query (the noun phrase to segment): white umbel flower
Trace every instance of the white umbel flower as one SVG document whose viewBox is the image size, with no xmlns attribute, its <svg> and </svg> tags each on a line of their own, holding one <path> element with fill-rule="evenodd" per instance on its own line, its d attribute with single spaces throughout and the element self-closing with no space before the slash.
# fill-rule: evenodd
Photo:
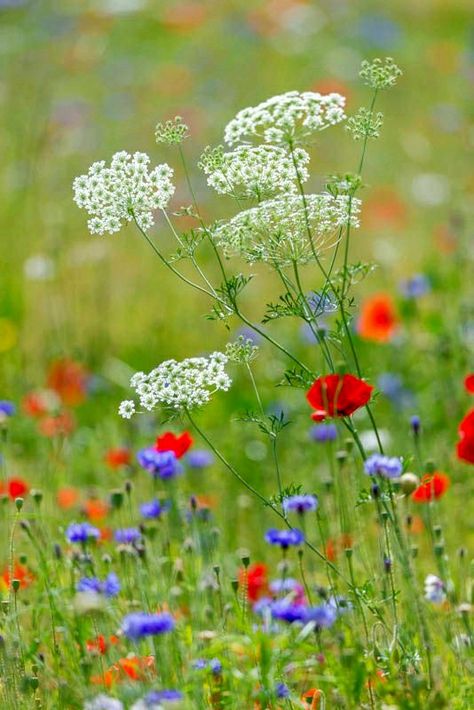
<svg viewBox="0 0 474 710">
<path fill-rule="evenodd" d="M 307 152 L 300 148 L 295 149 L 292 157 L 286 148 L 279 146 L 267 145 L 253 146 L 243 145 L 230 152 L 220 154 L 218 160 L 212 158 L 207 162 L 205 153 L 200 161 L 200 165 L 207 176 L 208 185 L 212 187 L 220 194 L 229 194 L 241 199 L 250 198 L 260 200 L 269 198 L 280 192 L 296 192 L 298 176 L 301 182 L 305 182 L 309 176 L 306 166 L 309 162 L 309 156 Z"/>
<path fill-rule="evenodd" d="M 230 378 L 224 370 L 228 360 L 227 356 L 219 352 L 215 352 L 206 357 L 189 358 L 182 361 L 166 360 L 148 374 L 141 373 L 132 377 L 131 384 L 139 399 L 141 407 L 149 411 L 159 405 L 174 409 L 189 409 L 201 406 L 209 401 L 213 393 L 220 390 L 227 391 L 232 383 Z M 122 402 L 119 408 L 119 413 L 127 418 L 131 417 L 135 411 L 135 406 L 132 400 Z"/>
<path fill-rule="evenodd" d="M 255 207 L 241 212 L 227 222 L 218 225 L 212 230 L 215 241 L 223 248 L 225 255 L 238 254 L 251 263 L 261 261 L 282 266 L 295 262 L 305 264 L 313 258 L 313 247 L 318 256 L 326 248 L 334 244 L 334 239 L 338 229 L 350 222 L 353 227 L 359 227 L 360 200 L 343 195 L 335 196 L 324 193 L 305 195 L 306 208 L 300 195 L 289 195 L 276 199 L 266 201 Z M 308 232 L 308 224 L 312 237 L 312 245 Z"/>
<path fill-rule="evenodd" d="M 176 189 L 172 183 L 173 169 L 165 163 L 157 166 L 150 172 L 149 168 L 150 158 L 144 153 L 135 152 L 132 156 L 124 150 L 113 155 L 110 167 L 106 167 L 105 161 L 96 162 L 89 169 L 88 174 L 77 177 L 73 182 L 74 200 L 79 207 L 85 209 L 91 217 L 88 221 L 89 231 L 93 234 L 115 233 L 119 231 L 125 222 L 129 222 L 134 218 L 142 229 L 147 229 L 154 224 L 153 210 L 165 208 Z"/>
<path fill-rule="evenodd" d="M 313 133 L 334 125 L 344 120 L 345 97 L 337 93 L 332 93 L 325 95 L 319 93 L 290 91 L 284 94 L 275 96 L 253 107 L 249 107 L 242 110 L 225 126 L 224 139 L 228 146 L 258 138 L 270 143 L 285 143 L 292 142 L 309 137 Z"/>
<path fill-rule="evenodd" d="M 118 412 L 120 416 L 126 419 L 130 419 L 135 412 L 135 404 L 133 400 L 125 400 L 120 404 Z"/>
</svg>

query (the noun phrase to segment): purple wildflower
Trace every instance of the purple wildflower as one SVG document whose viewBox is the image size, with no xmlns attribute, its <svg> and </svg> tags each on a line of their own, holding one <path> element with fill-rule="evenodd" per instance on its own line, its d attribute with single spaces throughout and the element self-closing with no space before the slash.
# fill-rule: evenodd
<svg viewBox="0 0 474 710">
<path fill-rule="evenodd" d="M 182 472 L 182 467 L 173 451 L 166 451 L 160 452 L 151 447 L 149 447 L 139 451 L 137 455 L 137 462 L 155 478 L 160 478 L 165 480 L 174 478 Z"/>
<path fill-rule="evenodd" d="M 114 536 L 115 540 L 120 544 L 132 544 L 138 541 L 141 537 L 141 532 L 136 528 L 123 528 L 115 531 Z"/>
<path fill-rule="evenodd" d="M 318 500 L 317 496 L 311 495 L 294 495 L 284 499 L 282 504 L 285 512 L 296 512 L 299 514 L 316 510 L 318 506 Z"/>
<path fill-rule="evenodd" d="M 205 468 L 213 464 L 214 460 L 213 455 L 209 451 L 205 450 L 195 450 L 189 452 L 185 459 L 188 466 L 193 469 L 200 470 Z"/>
<path fill-rule="evenodd" d="M 171 632 L 175 627 L 175 621 L 171 614 L 167 612 L 156 614 L 151 614 L 143 612 L 139 612 L 126 615 L 122 622 L 122 630 L 125 636 L 133 640 L 137 640 L 143 637 Z"/>
<path fill-rule="evenodd" d="M 403 470 L 402 460 L 397 457 L 390 457 L 379 454 L 374 454 L 365 460 L 364 465 L 365 473 L 371 476 L 378 475 L 390 479 L 399 478 Z"/>
<path fill-rule="evenodd" d="M 167 511 L 169 507 L 166 503 L 162 503 L 157 499 L 151 500 L 153 501 L 143 503 L 140 507 L 141 514 L 144 518 L 151 519 L 159 518 L 162 514 L 162 513 Z"/>
<path fill-rule="evenodd" d="M 71 543 L 86 543 L 90 538 L 97 539 L 100 537 L 100 531 L 89 523 L 87 521 L 82 523 L 71 523 L 66 530 L 66 538 Z"/>
<path fill-rule="evenodd" d="M 337 438 L 337 426 L 333 423 L 329 423 L 325 424 L 317 424 L 312 427 L 310 431 L 310 438 L 319 443 L 324 443 L 328 442 L 333 441 Z"/>
<path fill-rule="evenodd" d="M 265 534 L 265 540 L 272 545 L 279 545 L 284 550 L 288 549 L 291 546 L 300 546 L 304 541 L 304 534 L 299 530 L 295 528 L 284 530 L 270 529 Z"/>
</svg>

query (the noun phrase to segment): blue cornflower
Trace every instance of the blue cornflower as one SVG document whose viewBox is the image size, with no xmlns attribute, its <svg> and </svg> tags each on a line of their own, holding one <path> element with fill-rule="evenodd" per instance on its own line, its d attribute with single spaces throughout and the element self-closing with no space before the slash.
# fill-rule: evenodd
<svg viewBox="0 0 474 710">
<path fill-rule="evenodd" d="M 337 613 L 333 606 L 328 604 L 324 604 L 319 606 L 307 608 L 305 611 L 304 621 L 307 622 L 311 621 L 315 622 L 317 627 L 322 628 L 330 627 L 335 621 L 337 617 Z"/>
<path fill-rule="evenodd" d="M 100 536 L 100 531 L 89 523 L 87 521 L 82 523 L 71 523 L 66 530 L 66 537 L 69 542 L 74 543 L 85 543 L 91 538 L 98 539 Z"/>
<path fill-rule="evenodd" d="M 315 442 L 322 443 L 336 440 L 338 434 L 336 425 L 332 423 L 326 424 L 317 424 L 313 426 L 310 430 L 310 436 Z"/>
<path fill-rule="evenodd" d="M 413 405 L 414 401 L 414 396 L 411 390 L 404 386 L 402 379 L 399 375 L 389 372 L 381 374 L 377 380 L 377 385 L 382 394 L 388 398 L 395 407 L 403 409 Z"/>
<path fill-rule="evenodd" d="M 311 309 L 315 317 L 316 317 L 332 313 L 338 310 L 338 304 L 334 294 L 327 292 L 323 293 L 315 292 L 311 292 L 307 297 L 307 302 Z"/>
<path fill-rule="evenodd" d="M 132 544 L 138 541 L 141 537 L 141 532 L 136 528 L 123 528 L 115 531 L 114 536 L 117 543 L 124 544 Z"/>
<path fill-rule="evenodd" d="M 286 698 L 290 696 L 290 692 L 288 687 L 283 683 L 279 682 L 275 687 L 275 694 L 277 698 Z"/>
<path fill-rule="evenodd" d="M 296 512 L 299 514 L 316 510 L 318 506 L 318 500 L 317 496 L 311 495 L 294 495 L 284 499 L 282 505 L 285 512 Z"/>
<path fill-rule="evenodd" d="M 203 670 L 207 668 L 208 664 L 207 660 L 202 658 L 198 659 L 192 663 L 192 667 L 196 670 Z"/>
<path fill-rule="evenodd" d="M 143 699 L 144 702 L 147 707 L 152 707 L 157 705 L 161 706 L 162 701 L 172 702 L 175 701 L 182 700 L 184 696 L 180 691 L 172 689 L 168 690 L 152 691 L 146 695 Z"/>
<path fill-rule="evenodd" d="M 187 464 L 190 468 L 200 470 L 205 468 L 213 464 L 214 460 L 213 455 L 209 451 L 205 450 L 195 450 L 188 453 L 185 460 Z"/>
<path fill-rule="evenodd" d="M 15 405 L 11 402 L 7 400 L 0 400 L 0 419 L 11 417 L 15 414 L 16 409 Z"/>
<path fill-rule="evenodd" d="M 155 478 L 170 479 L 174 478 L 182 472 L 182 467 L 173 451 L 164 451 L 160 452 L 151 447 L 149 447 L 139 451 L 137 455 L 137 462 Z"/>
<path fill-rule="evenodd" d="M 430 280 L 424 274 L 417 274 L 401 282 L 399 287 L 402 294 L 408 299 L 416 299 L 421 297 L 431 290 Z"/>
<path fill-rule="evenodd" d="M 342 596 L 332 596 L 327 600 L 327 604 L 333 608 L 336 612 L 339 615 L 343 614 L 353 609 L 352 603 L 349 600 Z"/>
<path fill-rule="evenodd" d="M 288 577 L 284 579 L 277 579 L 272 581 L 269 586 L 270 590 L 273 594 L 287 593 L 293 591 L 299 591 L 301 587 L 300 583 L 296 579 Z"/>
<path fill-rule="evenodd" d="M 291 546 L 296 546 L 301 545 L 304 541 L 304 534 L 299 530 L 295 528 L 284 530 L 270 529 L 265 534 L 265 540 L 272 545 L 279 545 L 284 550 L 288 549 Z"/>
<path fill-rule="evenodd" d="M 209 661 L 209 668 L 214 675 L 220 675 L 222 671 L 222 664 L 219 659 L 215 658 L 214 658 Z"/>
<path fill-rule="evenodd" d="M 303 605 L 290 602 L 287 600 L 277 600 L 271 606 L 271 614 L 274 619 L 282 620 L 289 623 L 300 622 L 305 622 L 306 616 L 306 609 Z"/>
<path fill-rule="evenodd" d="M 388 479 L 399 478 L 403 470 L 402 460 L 397 457 L 390 457 L 379 454 L 374 454 L 365 460 L 364 467 L 366 473 L 371 476 L 378 475 Z"/>
<path fill-rule="evenodd" d="M 76 591 L 81 592 L 88 592 L 102 594 L 107 597 L 112 597 L 117 595 L 121 588 L 119 580 L 115 573 L 110 573 L 103 582 L 97 578 L 90 578 L 84 577 L 79 580 L 76 587 Z"/>
<path fill-rule="evenodd" d="M 414 434 L 415 434 L 417 437 L 420 432 L 421 426 L 421 420 L 419 416 L 417 415 L 413 415 L 410 419 L 410 424 Z"/>
<path fill-rule="evenodd" d="M 122 630 L 125 636 L 133 640 L 136 640 L 146 636 L 155 635 L 171 632 L 175 627 L 175 621 L 171 614 L 167 612 L 156 614 L 151 614 L 143 612 L 138 612 L 129 614 L 125 616 L 122 622 Z"/>
<path fill-rule="evenodd" d="M 141 514 L 144 518 L 151 519 L 159 518 L 161 514 L 165 512 L 169 509 L 169 505 L 166 503 L 161 503 L 157 498 L 149 502 L 146 502 L 140 505 L 140 510 Z"/>
</svg>

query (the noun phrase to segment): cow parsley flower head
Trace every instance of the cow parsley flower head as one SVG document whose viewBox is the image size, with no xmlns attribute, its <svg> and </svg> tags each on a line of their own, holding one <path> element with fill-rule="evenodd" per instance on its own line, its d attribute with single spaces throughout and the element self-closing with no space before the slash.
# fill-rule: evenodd
<svg viewBox="0 0 474 710">
<path fill-rule="evenodd" d="M 177 410 L 182 409 L 189 409 L 201 406 L 209 402 L 213 393 L 220 390 L 226 391 L 230 388 L 232 381 L 225 371 L 225 366 L 228 361 L 227 356 L 219 352 L 213 352 L 209 356 L 189 358 L 182 361 L 170 360 L 165 361 L 149 373 L 136 373 L 131 380 L 131 387 L 135 389 L 142 407 L 147 410 L 151 410 L 160 405 L 164 407 Z M 123 415 L 124 401 L 118 411 Z"/>
<path fill-rule="evenodd" d="M 271 197 L 281 192 L 288 192 L 295 193 L 297 189 L 297 180 L 304 182 L 308 179 L 309 174 L 306 166 L 309 162 L 309 154 L 301 148 L 294 149 L 293 158 L 284 147 L 269 145 L 250 146 L 241 145 L 231 152 L 226 153 L 207 150 L 201 158 L 199 166 L 207 176 L 207 184 L 221 194 L 229 194 L 239 199 L 253 198 L 259 200 Z"/>
<path fill-rule="evenodd" d="M 332 93 L 325 95 L 319 93 L 291 91 L 284 94 L 275 96 L 253 107 L 249 107 L 242 110 L 225 126 L 224 139 L 228 145 L 233 145 L 238 142 L 247 142 L 257 138 L 269 143 L 291 143 L 309 137 L 313 132 L 322 130 L 344 120 L 345 97 L 337 93 Z"/>
<path fill-rule="evenodd" d="M 185 124 L 180 116 L 177 116 L 173 119 L 167 120 L 166 122 L 157 124 L 155 130 L 155 138 L 157 143 L 164 143 L 169 145 L 180 144 L 188 135 L 188 126 Z"/>
<path fill-rule="evenodd" d="M 135 219 L 140 228 L 147 229 L 154 224 L 153 211 L 165 208 L 173 194 L 175 189 L 172 182 L 173 170 L 166 162 L 149 171 L 150 158 L 144 153 L 137 152 L 132 155 L 123 150 L 112 157 L 110 167 L 106 167 L 105 161 L 96 162 L 89 169 L 89 173 L 76 178 L 73 183 L 74 200 L 79 207 L 85 209 L 90 216 L 88 227 L 91 234 L 115 233 L 119 231 L 124 224 Z"/>
<path fill-rule="evenodd" d="M 361 69 L 359 73 L 360 77 L 364 80 L 364 83 L 372 88 L 377 90 L 391 87 L 395 85 L 397 80 L 402 74 L 401 69 L 396 65 L 391 57 L 387 57 L 384 59 L 376 58 L 371 62 L 364 60 L 361 65 Z"/>
<path fill-rule="evenodd" d="M 302 264 L 309 262 L 314 256 L 308 232 L 308 223 L 310 228 L 314 250 L 318 255 L 332 244 L 338 229 L 350 222 L 353 227 L 359 227 L 360 200 L 353 198 L 351 204 L 348 196 L 342 195 L 334 197 L 328 193 L 305 195 L 305 205 L 300 195 L 288 195 L 263 202 L 257 206 L 241 212 L 227 222 L 216 225 L 213 229 L 213 235 L 216 243 L 222 247 L 226 255 L 238 254 L 251 263 L 258 261 L 277 263 L 281 266 L 290 265 L 294 262 Z"/>
</svg>

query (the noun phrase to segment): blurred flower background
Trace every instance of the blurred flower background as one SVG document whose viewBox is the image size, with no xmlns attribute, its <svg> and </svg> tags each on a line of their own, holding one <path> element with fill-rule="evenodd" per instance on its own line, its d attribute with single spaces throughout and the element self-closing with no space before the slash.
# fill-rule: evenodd
<svg viewBox="0 0 474 710">
<path fill-rule="evenodd" d="M 20 371 L 25 383 L 36 385 L 49 361 L 67 355 L 84 362 L 113 381 L 123 379 L 118 360 L 145 368 L 171 355 L 179 358 L 197 349 L 196 318 L 206 312 L 206 299 L 189 298 L 185 310 L 176 311 L 178 283 L 161 270 L 132 227 L 113 237 L 89 237 L 83 215 L 71 206 L 71 181 L 95 160 L 108 159 L 117 150 L 146 151 L 155 163 L 167 161 L 175 168 L 178 188 L 172 203 L 176 209 L 191 202 L 177 156 L 170 148 L 154 144 L 154 124 L 179 114 L 189 124 L 193 140 L 185 144 L 189 166 L 194 166 L 204 147 L 222 142 L 222 126 L 241 108 L 287 90 L 338 91 L 347 96 L 347 112 L 352 114 L 366 98 L 357 76 L 361 59 L 381 55 L 392 55 L 405 71 L 397 91 L 384 94 L 385 121 L 377 150 L 371 151 L 366 167 L 362 226 L 353 245 L 353 257 L 380 262 L 381 266 L 361 288 L 372 296 L 384 288 L 393 289 L 454 250 L 474 187 L 472 163 L 465 155 L 473 147 L 474 22 L 470 0 L 398 0 L 393 3 L 339 0 L 246 0 L 206 1 L 93 0 L 33 3 L 26 0 L 0 0 L 0 52 L 6 69 L 0 82 L 1 121 L 0 220 L 2 235 L 0 303 L 0 385 L 7 392 Z M 313 153 L 313 173 L 355 170 L 359 147 L 342 131 L 330 131 L 319 139 Z M 196 167 L 191 179 L 205 214 L 223 214 L 225 200 L 217 201 Z M 198 335 L 213 347 L 221 341 L 218 327 L 201 318 Z M 262 291 L 272 291 L 265 269 L 257 268 L 262 274 L 249 291 L 249 298 L 262 299 Z M 162 217 L 155 232 L 160 243 L 171 244 L 171 236 Z"/>
</svg>

